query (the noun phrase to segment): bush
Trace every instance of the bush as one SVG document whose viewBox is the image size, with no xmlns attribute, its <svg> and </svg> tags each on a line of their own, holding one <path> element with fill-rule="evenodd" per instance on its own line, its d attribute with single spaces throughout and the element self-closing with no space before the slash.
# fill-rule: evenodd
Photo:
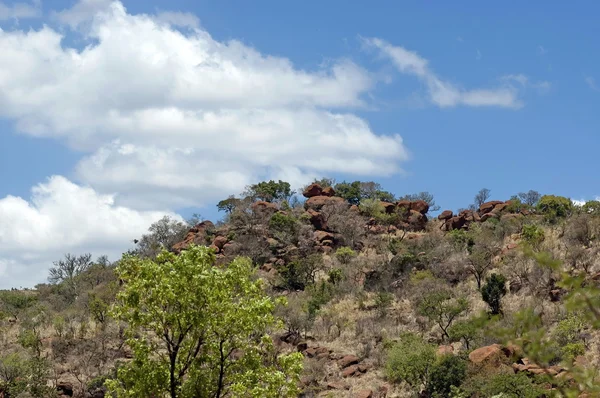
<svg viewBox="0 0 600 398">
<path fill-rule="evenodd" d="M 393 302 L 394 298 L 393 294 L 386 292 L 382 291 L 377 293 L 375 300 L 375 307 L 380 317 L 384 317 L 387 315 L 388 311 L 391 306 Z"/>
<path fill-rule="evenodd" d="M 446 398 L 450 393 L 452 387 L 460 387 L 466 376 L 466 369 L 467 365 L 465 359 L 458 356 L 450 355 L 444 355 L 437 360 L 432 366 L 430 371 L 428 383 L 428 391 L 433 398 Z"/>
<path fill-rule="evenodd" d="M 593 215 L 600 215 L 600 201 L 596 200 L 591 200 L 593 201 L 588 201 L 583 205 L 581 209 L 583 213 L 585 213 Z"/>
<path fill-rule="evenodd" d="M 337 249 L 335 253 L 337 260 L 341 263 L 345 265 L 349 264 L 352 260 L 352 259 L 356 257 L 357 254 L 352 248 L 345 246 Z"/>
<path fill-rule="evenodd" d="M 552 334 L 554 340 L 559 348 L 561 355 L 561 359 L 572 360 L 577 356 L 585 353 L 585 345 L 582 339 L 582 335 L 585 325 L 584 321 L 578 316 L 573 314 L 572 313 L 558 323 Z"/>
<path fill-rule="evenodd" d="M 568 216 L 572 213 L 574 206 L 571 200 L 565 197 L 550 195 L 544 195 L 538 202 L 536 206 L 539 212 L 545 216 L 546 221 L 553 223 L 557 222 L 559 219 L 564 218 Z"/>
<path fill-rule="evenodd" d="M 501 313 L 501 300 L 504 295 L 506 295 L 506 279 L 503 275 L 497 274 L 493 274 L 487 278 L 486 283 L 482 288 L 481 292 L 483 301 L 485 301 L 489 306 L 491 310 L 492 315 L 496 315 Z"/>
<path fill-rule="evenodd" d="M 389 351 L 387 356 L 386 369 L 386 375 L 392 381 L 398 383 L 404 381 L 416 391 L 420 391 L 422 386 L 426 386 L 429 377 L 430 371 L 435 361 L 436 350 L 435 346 L 427 343 L 420 337 L 415 334 L 409 333 L 405 333 L 400 338 L 399 342 L 393 345 Z"/>
<path fill-rule="evenodd" d="M 533 383 L 525 373 L 510 373 L 499 373 L 490 377 L 489 374 L 482 375 L 472 387 L 469 392 L 485 397 L 492 397 L 499 396 L 503 398 L 539 398 L 545 391 Z"/>
<path fill-rule="evenodd" d="M 539 246 L 540 243 L 544 241 L 545 237 L 544 231 L 539 227 L 535 225 L 524 225 L 521 233 L 522 237 L 526 242 L 535 247 Z"/>
<path fill-rule="evenodd" d="M 323 265 L 323 261 L 321 256 L 317 254 L 305 258 L 295 259 L 286 264 L 278 270 L 282 280 L 282 287 L 287 289 L 296 290 L 303 290 L 308 286 L 314 283 L 316 272 L 321 269 Z"/>
</svg>

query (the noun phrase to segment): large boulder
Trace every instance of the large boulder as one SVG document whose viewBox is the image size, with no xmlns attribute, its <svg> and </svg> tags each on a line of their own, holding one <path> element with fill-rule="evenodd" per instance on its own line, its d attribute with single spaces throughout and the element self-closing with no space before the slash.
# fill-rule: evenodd
<svg viewBox="0 0 600 398">
<path fill-rule="evenodd" d="M 444 211 L 438 215 L 438 220 L 447 220 L 453 217 L 453 212 L 450 210 L 446 210 Z"/>
<path fill-rule="evenodd" d="M 319 184 L 315 183 L 313 183 L 308 186 L 303 192 L 303 196 L 307 198 L 310 198 L 315 196 L 319 196 L 323 195 L 323 189 Z"/>
<path fill-rule="evenodd" d="M 251 208 L 255 213 L 269 215 L 269 214 L 273 214 L 278 211 L 278 206 L 275 204 L 270 202 L 262 201 L 259 201 L 252 203 Z"/>
<path fill-rule="evenodd" d="M 496 205 L 502 204 L 505 202 L 499 201 L 490 201 L 484 203 L 480 205 L 479 209 L 479 213 L 482 215 L 488 213 L 492 211 Z"/>
<path fill-rule="evenodd" d="M 327 188 L 323 188 L 322 193 L 323 196 L 331 196 L 329 197 L 335 196 L 335 191 L 333 187 L 325 187 Z"/>
<path fill-rule="evenodd" d="M 408 222 L 411 228 L 411 229 L 416 231 L 425 229 L 427 222 L 427 215 L 426 217 L 423 213 L 413 210 L 411 210 L 409 215 Z"/>
<path fill-rule="evenodd" d="M 318 196 L 314 196 L 309 198 L 305 203 L 305 209 L 312 209 L 318 211 L 324 206 L 328 204 L 338 204 L 345 203 L 345 200 L 343 198 L 332 196 L 334 197 L 325 196 L 322 195 Z"/>
<path fill-rule="evenodd" d="M 212 245 L 216 246 L 219 250 L 222 250 L 225 245 L 228 241 L 228 240 L 226 237 L 222 236 L 218 236 L 213 240 Z"/>
<path fill-rule="evenodd" d="M 411 210 L 416 211 L 422 214 L 426 214 L 429 210 L 429 204 L 423 200 L 417 200 L 411 202 L 410 207 Z"/>
<path fill-rule="evenodd" d="M 388 202 L 382 201 L 381 204 L 383 206 L 384 210 L 387 214 L 393 214 L 396 208 L 396 204 Z"/>
<path fill-rule="evenodd" d="M 444 225 L 446 231 L 449 231 L 463 228 L 467 223 L 466 218 L 463 216 L 458 215 L 447 220 L 446 221 Z"/>
<path fill-rule="evenodd" d="M 335 238 L 333 234 L 329 232 L 323 231 L 318 230 L 313 233 L 313 238 L 316 242 L 321 243 L 325 243 L 323 242 L 329 241 L 333 242 Z"/>
<path fill-rule="evenodd" d="M 499 365 L 510 363 L 510 357 L 514 355 L 515 351 L 513 349 L 497 344 L 481 347 L 473 351 L 469 355 L 470 362 L 476 365 L 481 366 L 485 365 L 498 367 Z"/>
<path fill-rule="evenodd" d="M 338 360 L 338 363 L 339 367 L 343 369 L 349 366 L 357 364 L 360 362 L 360 359 L 354 355 L 345 355 L 344 357 Z"/>
<path fill-rule="evenodd" d="M 309 220 L 313 227 L 318 230 L 322 230 L 326 231 L 328 229 L 325 217 L 323 214 L 317 211 L 312 209 L 308 209 L 307 214 L 309 216 Z"/>
</svg>

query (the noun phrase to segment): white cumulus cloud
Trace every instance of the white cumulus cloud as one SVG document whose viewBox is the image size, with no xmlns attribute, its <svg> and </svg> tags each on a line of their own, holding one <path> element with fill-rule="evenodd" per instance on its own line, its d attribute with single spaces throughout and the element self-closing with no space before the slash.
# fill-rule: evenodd
<svg viewBox="0 0 600 398">
<path fill-rule="evenodd" d="M 93 188 L 78 185 L 61 176 L 51 176 L 47 182 L 36 185 L 32 190 L 30 198 L 8 196 L 0 199 L 0 270 L 0 288 L 26 286 L 45 281 L 49 267 L 66 253 L 92 252 L 96 256 L 106 254 L 113 260 L 118 259 L 123 252 L 132 247 L 132 240 L 139 237 L 146 232 L 150 224 L 167 215 L 180 219 L 180 217 L 168 211 L 138 211 L 115 205 L 114 195 L 99 194 Z"/>
<path fill-rule="evenodd" d="M 13 19 L 14 20 L 33 18 L 37 18 L 41 16 L 41 10 L 39 1 L 35 1 L 31 4 L 22 2 L 18 2 L 11 4 L 7 4 L 3 2 L 0 2 L 0 21 Z"/>
</svg>

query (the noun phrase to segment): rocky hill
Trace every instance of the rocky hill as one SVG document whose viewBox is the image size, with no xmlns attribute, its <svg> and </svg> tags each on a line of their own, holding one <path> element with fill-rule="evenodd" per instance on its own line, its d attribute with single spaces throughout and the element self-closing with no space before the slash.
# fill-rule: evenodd
<svg viewBox="0 0 600 398">
<path fill-rule="evenodd" d="M 242 198 L 229 197 L 218 205 L 227 214 L 222 222 L 196 221 L 191 226 L 168 219 L 159 220 L 128 254 L 152 261 L 163 248 L 177 255 L 199 245 L 209 247 L 216 256 L 216 265 L 225 267 L 239 255 L 250 258 L 270 297 L 285 297 L 288 303 L 275 309 L 284 326 L 271 332 L 278 353 L 300 352 L 304 359 L 300 381 L 301 397 L 514 397 L 571 396 L 598 396 L 595 372 L 599 367 L 600 319 L 596 312 L 600 274 L 600 207 L 596 201 L 579 208 L 566 198 L 536 195 L 528 204 L 515 197 L 505 201 L 486 201 L 456 213 L 448 209 L 432 217 L 433 198 L 423 195 L 396 199 L 374 183 L 332 184 L 321 181 L 307 186 L 302 193 L 303 200 L 294 199 L 286 183 L 272 181 L 254 185 Z M 114 320 L 109 310 L 124 282 L 115 275 L 116 264 L 83 256 L 70 256 L 54 264 L 52 283 L 37 286 L 33 291 L 2 291 L 2 355 L 0 359 L 0 396 L 51 396 L 104 397 L 106 392 L 105 380 L 116 377 L 119 366 L 133 358 L 122 325 Z"/>
</svg>

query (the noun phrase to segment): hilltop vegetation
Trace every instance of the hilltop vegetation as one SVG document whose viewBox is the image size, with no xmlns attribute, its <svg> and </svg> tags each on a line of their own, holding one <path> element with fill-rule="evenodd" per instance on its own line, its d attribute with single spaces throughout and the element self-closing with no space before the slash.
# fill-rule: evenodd
<svg viewBox="0 0 600 398">
<path fill-rule="evenodd" d="M 296 194 L 286 181 L 266 181 L 249 186 L 242 195 L 225 198 L 216 205 L 225 218 L 217 224 L 195 217 L 186 224 L 166 217 L 154 223 L 121 260 L 111 264 L 105 256 L 95 260 L 88 254 L 68 254 L 50 267 L 48 282 L 30 290 L 0 291 L 1 315 L 0 390 L 4 397 L 282 397 L 286 396 L 365 397 L 592 397 L 600 395 L 599 365 L 600 321 L 600 202 L 592 201 L 576 207 L 570 199 L 528 191 L 504 201 L 490 201 L 490 190 L 482 189 L 465 209 L 441 211 L 429 192 L 397 196 L 374 182 L 340 182 L 322 178 Z"/>
</svg>

